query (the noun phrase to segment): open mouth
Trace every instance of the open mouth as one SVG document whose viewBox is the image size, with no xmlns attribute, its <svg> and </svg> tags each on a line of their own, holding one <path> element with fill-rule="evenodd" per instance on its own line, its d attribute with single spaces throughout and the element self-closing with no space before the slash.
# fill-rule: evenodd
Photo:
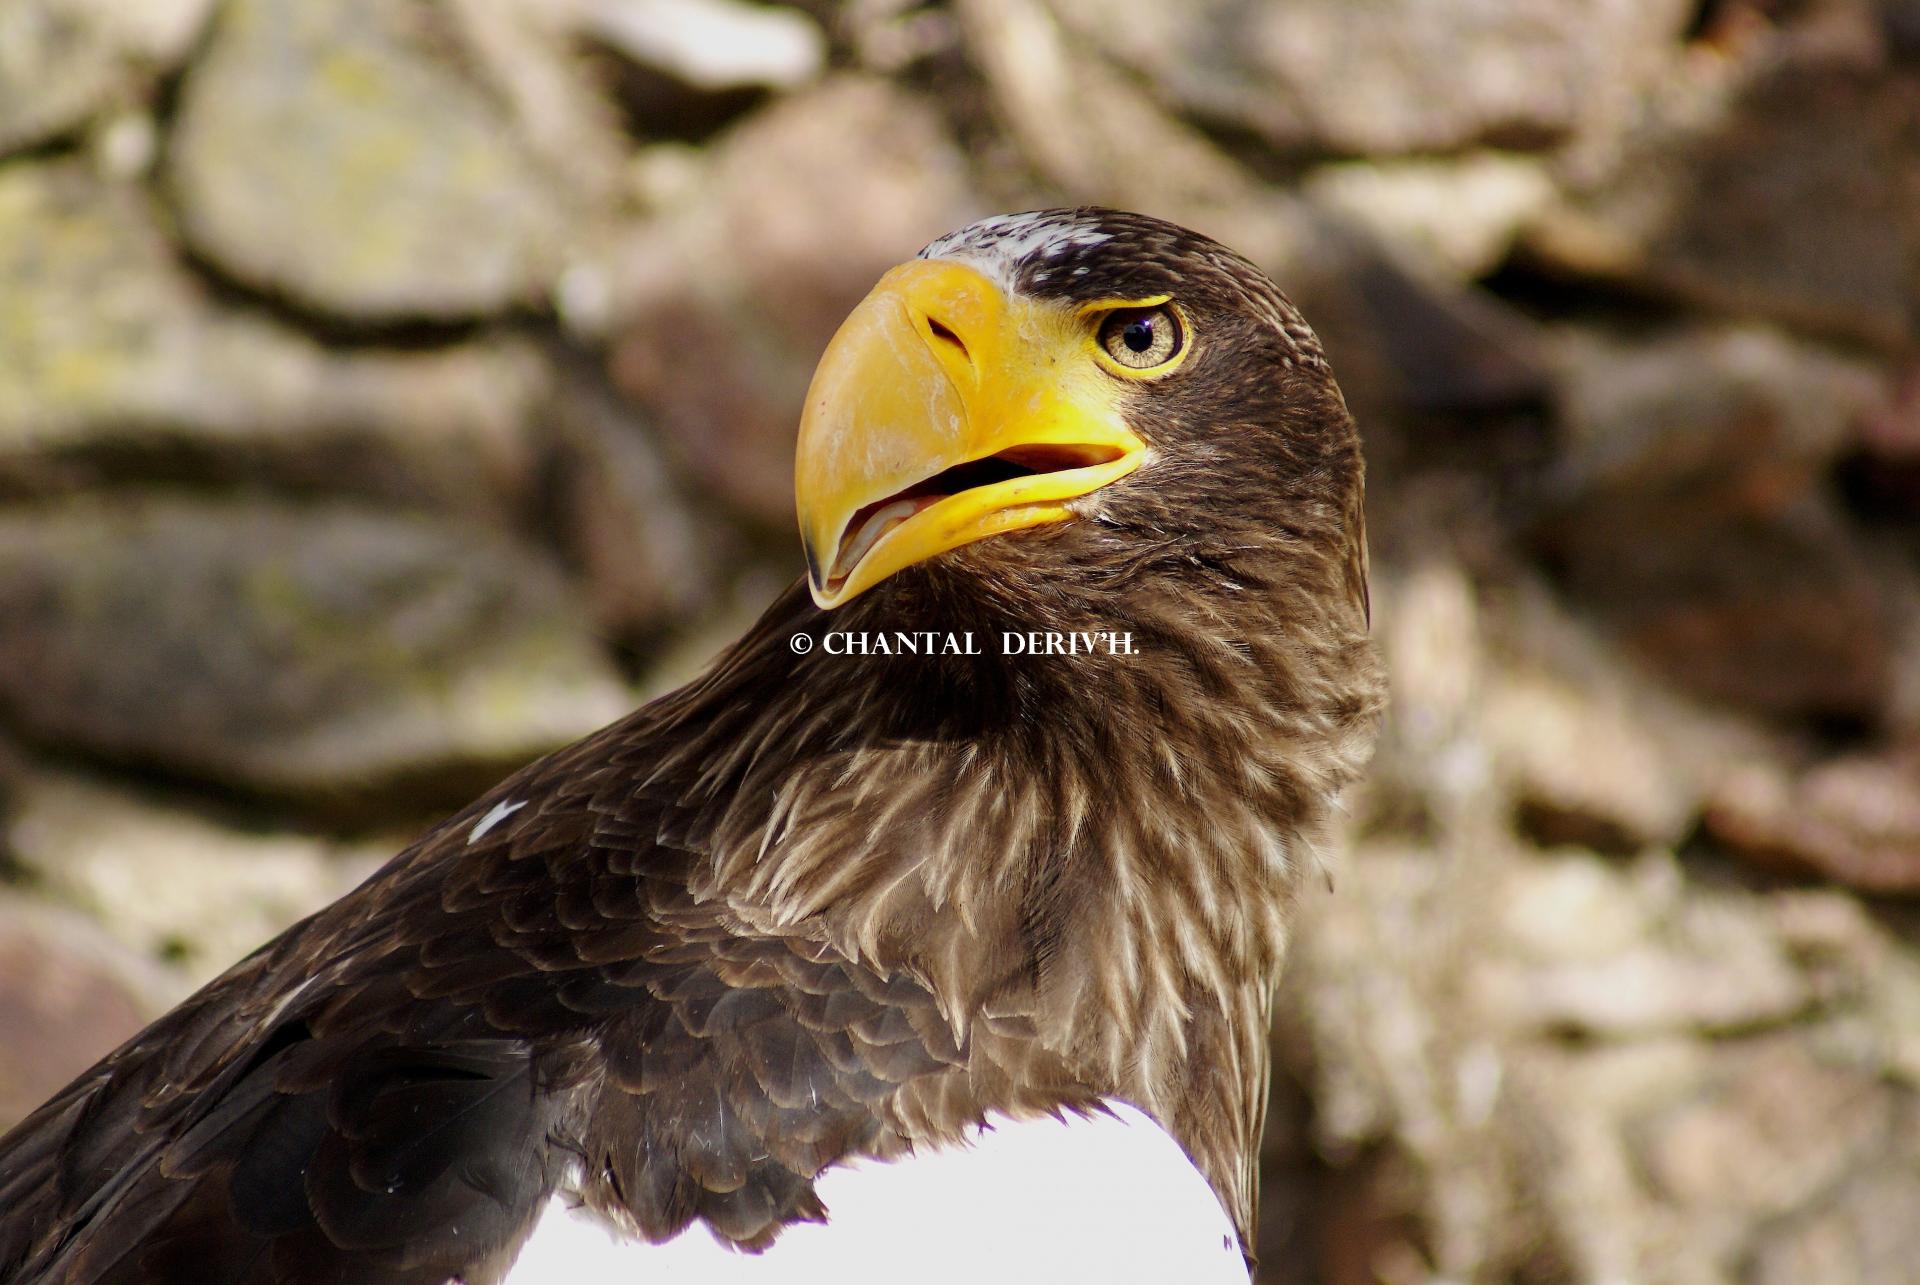
<svg viewBox="0 0 1920 1285">
<path fill-rule="evenodd" d="M 856 511 L 848 523 L 826 587 L 836 591 L 873 547 L 892 530 L 942 501 L 963 492 L 1026 477 L 1063 472 L 1111 463 L 1126 453 L 1115 445 L 1046 444 L 1018 445 L 991 456 L 958 464 Z"/>
</svg>

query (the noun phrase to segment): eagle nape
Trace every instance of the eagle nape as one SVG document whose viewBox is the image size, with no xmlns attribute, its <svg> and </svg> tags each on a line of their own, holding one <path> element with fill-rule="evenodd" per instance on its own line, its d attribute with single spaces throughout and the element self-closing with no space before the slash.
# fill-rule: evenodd
<svg viewBox="0 0 1920 1285">
<path fill-rule="evenodd" d="M 884 277 L 829 344 L 801 412 L 795 490 L 807 570 L 701 678 L 518 773 L 420 838 L 350 894 L 282 934 L 128 1041 L 0 1139 L 0 1279 L 12 1285 L 514 1282 L 672 1279 L 884 1281 L 930 1266 L 936 1279 L 1246 1280 L 1267 1082 L 1269 1012 L 1297 887 L 1330 857 L 1339 794 L 1365 767 L 1385 692 L 1368 631 L 1360 441 L 1313 331 L 1264 273 L 1205 237 L 1142 215 L 1080 207 L 995 217 L 942 237 Z M 976 641 L 932 654 L 830 643 L 935 634 Z M 1003 648 L 1004 637 L 1125 637 L 1127 648 Z"/>
</svg>

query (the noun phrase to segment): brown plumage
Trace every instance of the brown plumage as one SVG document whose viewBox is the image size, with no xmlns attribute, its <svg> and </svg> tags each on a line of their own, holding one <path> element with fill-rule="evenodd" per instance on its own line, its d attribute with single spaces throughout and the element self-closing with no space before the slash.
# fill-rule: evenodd
<svg viewBox="0 0 1920 1285">
<path fill-rule="evenodd" d="M 1001 254 L 1014 289 L 1069 298 L 1175 296 L 1194 348 L 1177 375 L 1127 388 L 1127 418 L 1153 451 L 1149 464 L 1073 503 L 1075 519 L 970 543 L 911 566 L 828 613 L 797 584 L 702 679 L 526 769 L 422 838 L 361 887 L 261 949 L 94 1067 L 0 1142 L 0 1278 L 12 1282 L 484 1282 L 509 1261 L 537 1208 L 559 1184 L 654 1240 L 699 1219 L 750 1248 L 821 1212 L 811 1181 L 826 1165 L 952 1138 L 991 1110 L 1025 1115 L 1123 1098 L 1151 1114 L 1189 1151 L 1250 1245 L 1269 1009 L 1294 888 L 1321 861 L 1336 794 L 1362 767 L 1384 693 L 1368 638 L 1361 463 L 1356 433 L 1310 330 L 1265 276 L 1208 240 L 1142 216 L 1078 209 L 958 234 L 974 253 Z M 1130 631 L 1136 655 L 853 656 L 792 650 L 797 632 L 1050 630 Z"/>
</svg>

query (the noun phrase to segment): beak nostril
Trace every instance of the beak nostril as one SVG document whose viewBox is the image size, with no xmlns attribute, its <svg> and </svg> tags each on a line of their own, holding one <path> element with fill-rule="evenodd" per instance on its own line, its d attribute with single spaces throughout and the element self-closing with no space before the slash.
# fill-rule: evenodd
<svg viewBox="0 0 1920 1285">
<path fill-rule="evenodd" d="M 970 355 L 964 342 L 952 329 L 933 317 L 928 316 L 925 321 L 929 332 L 934 338 L 951 344 L 958 349 L 961 356 L 970 359 Z"/>
</svg>

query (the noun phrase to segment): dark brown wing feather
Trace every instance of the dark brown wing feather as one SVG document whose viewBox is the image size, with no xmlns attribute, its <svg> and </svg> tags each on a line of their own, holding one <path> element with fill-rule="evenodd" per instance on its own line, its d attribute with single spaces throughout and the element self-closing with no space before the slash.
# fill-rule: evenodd
<svg viewBox="0 0 1920 1285">
<path fill-rule="evenodd" d="M 852 1152 L 885 1154 L 900 1144 L 881 1105 L 902 1082 L 952 1069 L 962 1056 L 924 987 L 857 966 L 809 942 L 746 933 L 721 903 L 692 896 L 702 820 L 607 765 L 644 756 L 652 725 L 641 716 L 527 770 L 408 850 L 347 899 L 290 931 L 111 1055 L 0 1142 L 0 1278 L 12 1282 L 429 1282 L 484 1279 L 508 1260 L 547 1195 L 570 1173 L 589 1199 L 661 1239 L 698 1217 L 747 1247 L 765 1245 L 785 1222 L 822 1216 L 811 1182 L 821 1167 Z M 476 843 L 466 836 L 496 802 L 524 804 Z"/>
</svg>

